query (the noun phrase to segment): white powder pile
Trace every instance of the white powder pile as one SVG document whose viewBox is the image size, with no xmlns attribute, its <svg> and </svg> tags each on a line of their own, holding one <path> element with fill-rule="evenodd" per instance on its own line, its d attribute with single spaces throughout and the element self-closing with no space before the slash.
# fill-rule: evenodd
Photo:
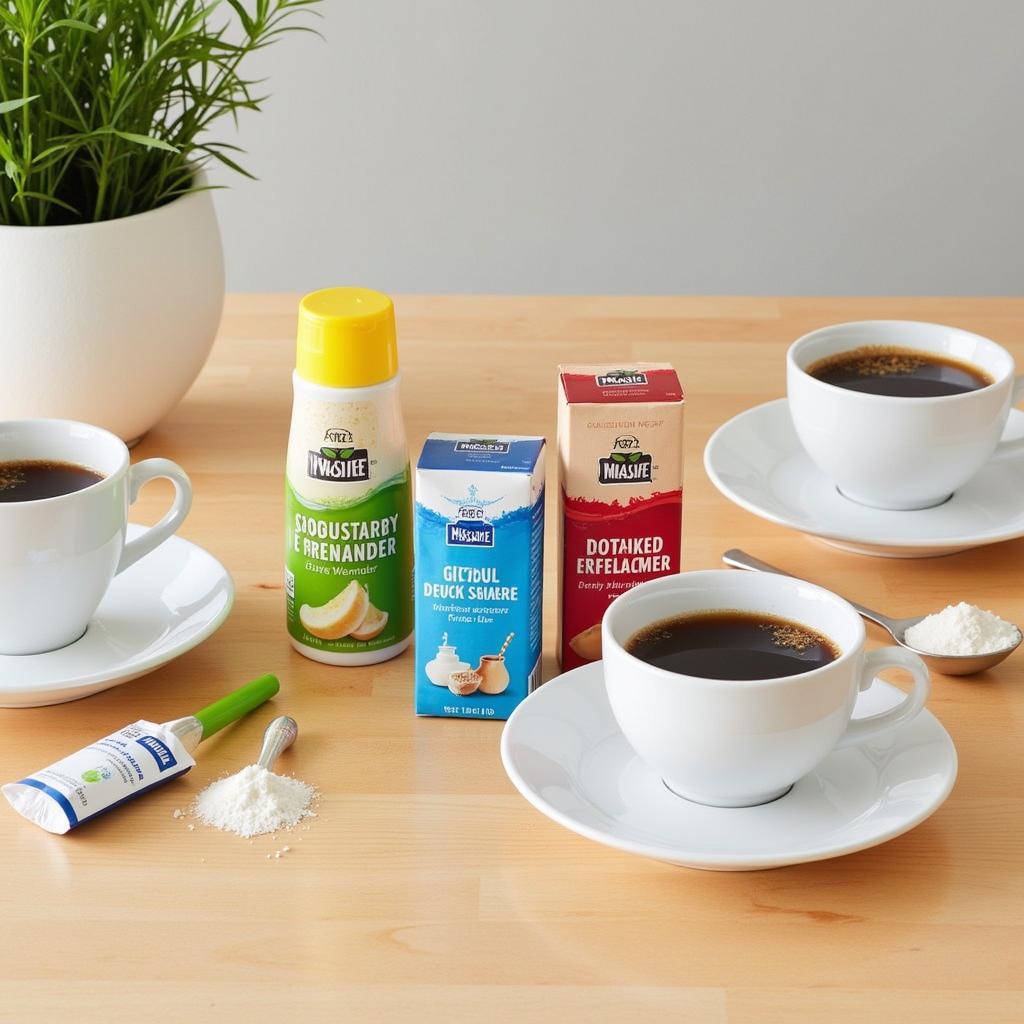
<svg viewBox="0 0 1024 1024">
<path fill-rule="evenodd" d="M 216 781 L 197 795 L 192 811 L 205 824 L 248 837 L 294 827 L 302 818 L 315 816 L 311 806 L 316 795 L 315 788 L 299 780 L 275 774 L 257 765 L 250 765 L 235 774 Z"/>
<path fill-rule="evenodd" d="M 938 655 L 978 655 L 997 652 L 1015 644 L 1020 640 L 1020 632 L 1017 627 L 990 612 L 961 601 L 927 617 L 905 631 L 904 640 L 918 650 Z"/>
</svg>

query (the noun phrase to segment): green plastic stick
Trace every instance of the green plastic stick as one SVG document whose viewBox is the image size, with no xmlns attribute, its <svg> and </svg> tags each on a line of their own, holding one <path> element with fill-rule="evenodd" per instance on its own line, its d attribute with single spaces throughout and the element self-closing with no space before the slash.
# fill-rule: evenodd
<svg viewBox="0 0 1024 1024">
<path fill-rule="evenodd" d="M 278 693 L 280 688 L 279 680 L 272 674 L 266 674 L 241 687 L 199 711 L 194 716 L 203 726 L 203 740 L 257 708 Z"/>
</svg>

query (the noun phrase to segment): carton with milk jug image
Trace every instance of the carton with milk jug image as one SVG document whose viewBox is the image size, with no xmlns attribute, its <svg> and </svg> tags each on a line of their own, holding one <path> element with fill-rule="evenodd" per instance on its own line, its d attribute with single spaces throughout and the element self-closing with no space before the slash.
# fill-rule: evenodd
<svg viewBox="0 0 1024 1024">
<path fill-rule="evenodd" d="M 429 716 L 505 719 L 540 681 L 543 568 L 544 499 L 544 438 L 527 436 L 481 436 L 432 433 L 426 441 L 416 471 L 415 540 L 415 620 L 417 635 L 415 679 L 415 713 Z"/>
</svg>

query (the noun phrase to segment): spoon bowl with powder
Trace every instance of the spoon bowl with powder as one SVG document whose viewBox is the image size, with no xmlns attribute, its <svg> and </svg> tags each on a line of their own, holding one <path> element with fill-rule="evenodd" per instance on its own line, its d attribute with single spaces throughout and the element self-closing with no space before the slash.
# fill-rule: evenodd
<svg viewBox="0 0 1024 1024">
<path fill-rule="evenodd" d="M 948 675 L 970 675 L 985 671 L 999 664 L 1020 646 L 1022 639 L 1021 630 L 990 612 L 961 602 L 929 615 L 902 619 L 891 619 L 865 609 L 859 609 L 863 615 L 879 623 L 890 632 L 900 645 L 918 654 L 934 671 Z"/>
<path fill-rule="evenodd" d="M 991 613 L 962 602 L 932 614 L 905 618 L 894 618 L 845 598 L 861 615 L 886 629 L 896 643 L 921 657 L 933 672 L 948 675 L 972 675 L 993 668 L 1015 651 L 1022 642 L 1021 629 Z M 738 549 L 731 549 L 723 554 L 723 561 L 732 567 L 787 576 L 791 575 Z"/>
<path fill-rule="evenodd" d="M 295 720 L 287 716 L 280 716 L 271 722 L 265 732 L 259 760 L 230 776 L 217 779 L 198 794 L 192 806 L 192 812 L 202 823 L 246 838 L 293 828 L 304 818 L 315 816 L 311 806 L 316 796 L 315 788 L 293 777 L 276 775 L 271 770 L 278 756 L 296 740 L 298 729 Z"/>
</svg>

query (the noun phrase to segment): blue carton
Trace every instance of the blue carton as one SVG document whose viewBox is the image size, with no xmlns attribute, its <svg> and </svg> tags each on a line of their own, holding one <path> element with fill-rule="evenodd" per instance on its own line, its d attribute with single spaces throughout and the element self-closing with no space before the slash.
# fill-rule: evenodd
<svg viewBox="0 0 1024 1024">
<path fill-rule="evenodd" d="M 434 433 L 426 441 L 416 469 L 415 539 L 415 708 L 418 715 L 466 718 L 505 719 L 541 680 L 544 507 L 544 438 L 517 436 L 487 437 Z"/>
</svg>

